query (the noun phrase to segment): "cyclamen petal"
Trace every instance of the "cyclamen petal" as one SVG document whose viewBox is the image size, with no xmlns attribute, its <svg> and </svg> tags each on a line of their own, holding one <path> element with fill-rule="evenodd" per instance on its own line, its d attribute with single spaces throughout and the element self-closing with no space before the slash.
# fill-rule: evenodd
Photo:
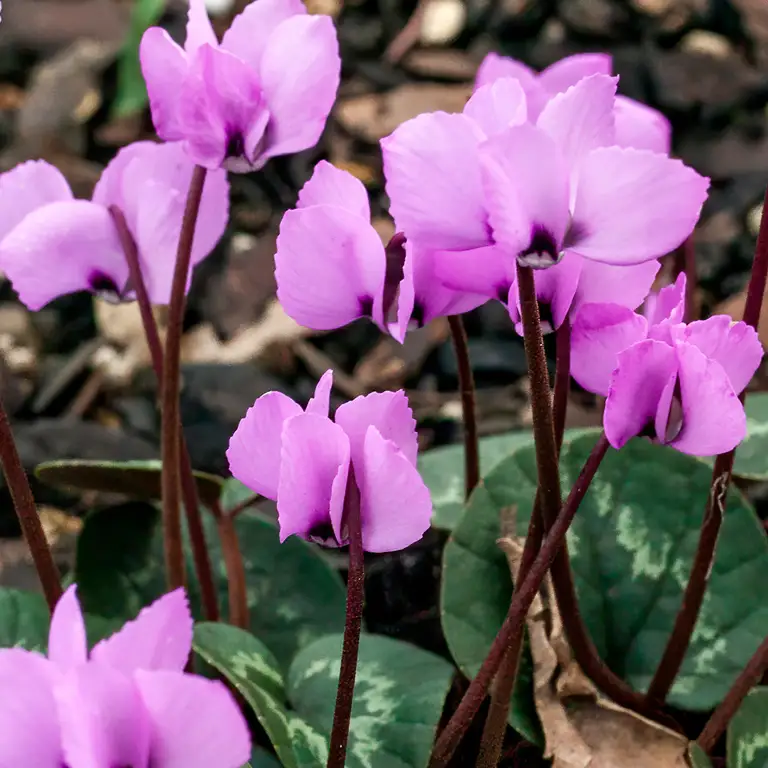
<svg viewBox="0 0 768 768">
<path fill-rule="evenodd" d="M 86 662 L 88 655 L 85 626 L 84 620 L 78 599 L 76 585 L 71 585 L 62 595 L 55 607 L 51 620 L 48 643 L 48 658 L 59 667 L 64 668 L 77 666 Z"/>
<path fill-rule="evenodd" d="M 519 125 L 527 121 L 527 108 L 525 92 L 518 81 L 512 78 L 501 78 L 486 87 L 477 89 L 467 103 L 462 113 L 471 118 L 483 131 L 487 136 L 491 136 L 513 125 Z"/>
<path fill-rule="evenodd" d="M 326 161 L 319 161 L 315 167 L 311 177 L 300 191 L 296 208 L 306 208 L 317 205 L 331 205 L 343 208 L 352 213 L 359 216 L 367 223 L 370 219 L 370 206 L 367 192 L 363 184 L 351 174 L 336 167 Z"/>
<path fill-rule="evenodd" d="M 187 39 L 183 51 L 156 27 L 145 31 L 140 48 L 140 59 L 150 98 L 152 117 L 159 135 L 167 140 L 182 140 L 193 161 L 211 169 L 223 166 L 238 173 L 260 168 L 269 157 L 303 150 L 317 143 L 333 103 L 339 83 L 340 63 L 336 33 L 332 20 L 326 16 L 309 16 L 300 0 L 260 0 L 252 3 L 235 19 L 220 45 L 215 39 L 202 0 L 191 0 Z"/>
</svg>

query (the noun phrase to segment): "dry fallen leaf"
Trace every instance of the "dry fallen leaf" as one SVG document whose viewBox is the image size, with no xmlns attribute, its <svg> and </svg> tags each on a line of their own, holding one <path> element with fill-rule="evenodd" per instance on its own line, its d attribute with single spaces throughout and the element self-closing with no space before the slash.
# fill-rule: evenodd
<svg viewBox="0 0 768 768">
<path fill-rule="evenodd" d="M 548 577 L 529 611 L 527 623 L 533 666 L 534 699 L 545 737 L 545 758 L 552 759 L 552 768 L 687 768 L 688 740 L 680 734 L 620 707 L 601 696 L 574 660 L 564 632 L 551 581 Z M 502 511 L 502 537 L 498 543 L 506 555 L 514 578 L 519 572 L 523 541 L 508 534 L 514 530 L 514 508 Z"/>
</svg>

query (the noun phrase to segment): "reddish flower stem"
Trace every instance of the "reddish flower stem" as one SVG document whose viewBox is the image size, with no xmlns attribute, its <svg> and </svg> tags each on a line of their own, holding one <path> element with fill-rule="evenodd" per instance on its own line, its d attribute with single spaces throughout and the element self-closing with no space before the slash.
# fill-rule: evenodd
<svg viewBox="0 0 768 768">
<path fill-rule="evenodd" d="M 243 512 L 264 498 L 258 494 L 254 494 L 254 495 L 242 501 L 227 512 L 230 517 L 235 518 L 239 516 Z"/>
<path fill-rule="evenodd" d="M 757 684 L 768 669 L 768 636 L 757 649 L 724 698 L 710 717 L 697 740 L 698 745 L 707 753 L 711 751 L 725 731 L 728 725 L 752 687 Z"/>
<path fill-rule="evenodd" d="M 344 768 L 346 757 L 357 665 L 364 601 L 364 555 L 362 539 L 360 491 L 350 466 L 344 506 L 344 516 L 349 538 L 349 565 L 347 589 L 347 607 L 340 670 L 328 759 L 326 768 Z"/>
<path fill-rule="evenodd" d="M 497 672 L 509 648 L 520 643 L 524 624 L 529 608 L 556 556 L 563 546 L 566 534 L 578 508 L 609 446 L 607 439 L 601 435 L 574 484 L 568 498 L 546 536 L 526 578 L 520 582 L 513 595 L 507 615 L 478 673 L 471 683 L 453 715 L 436 742 L 428 768 L 441 768 L 447 764 L 482 703 L 492 679 Z"/>
<path fill-rule="evenodd" d="M 735 457 L 735 449 L 716 457 L 711 485 L 692 568 L 677 617 L 660 662 L 649 687 L 647 698 L 657 704 L 663 703 L 678 674 L 689 646 L 702 606 L 716 550 L 717 541 L 722 523 Z M 759 323 L 768 274 L 768 194 L 767 190 L 752 269 L 748 287 L 743 320 L 748 325 L 756 329 Z M 747 393 L 742 393 L 740 398 L 743 403 Z"/>
<path fill-rule="evenodd" d="M 195 230 L 206 176 L 206 169 L 197 165 L 193 172 L 186 203 L 179 240 L 170 299 L 161 391 L 162 514 L 164 538 L 164 548 L 167 582 L 169 590 L 183 587 L 185 582 L 184 554 L 180 512 L 181 451 L 179 438 L 180 422 L 179 395 L 180 371 L 180 351 L 185 303 L 185 296 Z"/>
<path fill-rule="evenodd" d="M 28 547 L 49 608 L 52 613 L 62 593 L 60 574 L 54 560 L 41 523 L 27 476 L 18 453 L 9 421 L 3 405 L 0 400 L 0 461 L 13 504 L 23 535 Z"/>
<path fill-rule="evenodd" d="M 495 768 L 500 761 L 509 709 L 521 659 L 523 632 L 518 632 L 507 652 L 492 685 L 490 705 L 483 732 L 478 761 L 479 768 Z M 570 385 L 570 323 L 567 318 L 556 332 L 556 366 L 553 405 L 553 420 L 558 457 L 562 446 Z M 516 584 L 524 581 L 540 547 L 542 537 L 540 496 L 537 490 L 528 532 L 525 542 Z"/>
<path fill-rule="evenodd" d="M 697 271 L 696 264 L 694 234 L 692 233 L 675 253 L 673 265 L 673 279 L 676 279 L 679 274 L 684 272 L 686 276 L 686 284 L 684 314 L 684 322 L 691 322 L 697 319 Z"/>
<path fill-rule="evenodd" d="M 479 447 L 476 416 L 475 387 L 469 354 L 468 341 L 461 315 L 448 316 L 449 325 L 456 357 L 462 406 L 464 443 L 465 475 L 465 495 L 467 499 L 480 481 Z"/>
<path fill-rule="evenodd" d="M 223 557 L 227 574 L 228 587 L 229 623 L 246 631 L 250 625 L 245 566 L 233 516 L 224 512 L 217 506 L 214 514 L 221 544 Z"/>
<path fill-rule="evenodd" d="M 218 599 L 200 513 L 200 505 L 196 483 L 181 423 L 179 429 L 179 444 L 181 467 L 181 492 L 184 504 L 195 566 L 201 593 L 203 613 L 207 621 L 216 622 L 219 617 Z M 162 389 L 163 367 L 163 351 L 158 329 L 142 272 L 136 244 L 120 209 L 113 205 L 110 209 L 129 268 L 131 285 L 135 292 L 154 371 L 160 389 Z"/>
</svg>

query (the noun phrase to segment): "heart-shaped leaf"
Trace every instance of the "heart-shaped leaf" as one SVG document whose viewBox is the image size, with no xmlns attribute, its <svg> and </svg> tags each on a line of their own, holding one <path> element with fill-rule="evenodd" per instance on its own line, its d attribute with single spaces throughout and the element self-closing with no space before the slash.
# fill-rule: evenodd
<svg viewBox="0 0 768 768">
<path fill-rule="evenodd" d="M 47 605 L 42 595 L 3 587 L 0 591 L 0 648 L 20 647 L 29 650 L 45 652 L 47 647 L 50 617 Z"/>
<path fill-rule="evenodd" d="M 361 640 L 346 766 L 353 768 L 422 768 L 426 766 L 453 672 L 452 666 L 436 655 L 406 643 L 382 636 L 362 635 Z M 308 723 L 328 739 L 332 723 L 339 672 L 342 635 L 332 635 L 318 640 L 302 650 L 293 661 L 288 676 L 288 696 L 295 711 Z"/>
<path fill-rule="evenodd" d="M 691 742 L 688 748 L 688 757 L 691 767 L 692 768 L 712 768 L 712 765 L 707 755 L 696 742 Z"/>
<path fill-rule="evenodd" d="M 568 540 L 581 611 L 596 646 L 608 664 L 638 690 L 645 690 L 656 668 L 680 606 L 697 542 L 711 477 L 710 469 L 699 460 L 637 438 L 618 452 L 609 451 L 573 523 Z M 710 709 L 719 702 L 768 631 L 768 606 L 753 585 L 768 582 L 768 545 L 760 521 L 737 489 L 731 489 L 704 605 L 688 652 L 668 701 L 675 706 L 698 711 Z M 488 474 L 477 504 L 470 505 L 465 521 L 473 514 L 474 548 L 492 557 L 500 510 L 516 505 L 519 534 L 525 533 L 534 497 L 536 476 L 534 449 L 523 447 Z M 483 560 L 484 571 L 462 573 L 463 581 L 478 580 L 476 605 L 453 606 L 451 613 L 470 617 L 483 614 L 503 616 L 510 598 L 489 580 L 491 573 Z M 595 436 L 582 436 L 565 447 L 561 459 L 561 474 L 564 491 L 570 488 L 595 443 Z M 498 552 L 496 578 L 506 564 Z M 490 642 L 485 625 L 482 635 Z"/>
<path fill-rule="evenodd" d="M 64 460 L 43 463 L 37 466 L 35 473 L 38 479 L 51 485 L 69 489 L 99 491 L 124 494 L 136 499 L 157 500 L 161 499 L 161 475 L 162 465 L 159 460 L 108 462 L 85 460 Z M 218 501 L 225 481 L 217 476 L 202 472 L 194 472 L 199 497 L 203 504 L 211 505 Z"/>
<path fill-rule="evenodd" d="M 768 687 L 759 687 L 752 690 L 744 700 L 729 725 L 727 735 L 727 768 L 764 768 L 768 763 Z"/>
</svg>

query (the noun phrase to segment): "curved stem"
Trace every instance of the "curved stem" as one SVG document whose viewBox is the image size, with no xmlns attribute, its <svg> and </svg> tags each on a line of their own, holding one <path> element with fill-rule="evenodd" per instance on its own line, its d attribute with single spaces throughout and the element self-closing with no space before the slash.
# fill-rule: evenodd
<svg viewBox="0 0 768 768">
<path fill-rule="evenodd" d="M 179 433 L 181 468 L 181 492 L 186 514 L 194 562 L 200 588 L 203 613 L 207 621 L 216 622 L 219 617 L 218 598 L 200 512 L 200 504 L 194 475 L 181 423 Z M 136 245 L 122 212 L 117 206 L 111 205 L 110 209 L 129 268 L 131 286 L 135 292 L 154 371 L 160 389 L 162 389 L 163 367 L 163 351 L 158 329 L 142 272 Z"/>
<path fill-rule="evenodd" d="M 497 672 L 508 649 L 521 640 L 524 624 L 529 608 L 556 556 L 563 546 L 568 529 L 583 498 L 609 446 L 608 442 L 603 433 L 597 442 L 574 484 L 568 498 L 546 536 L 527 576 L 515 591 L 506 617 L 480 669 L 436 743 L 429 764 L 429 768 L 441 768 L 447 764 L 482 703 L 492 679 Z"/>
<path fill-rule="evenodd" d="M 231 517 L 236 518 L 243 512 L 265 498 L 258 494 L 254 494 L 254 495 L 244 500 L 236 505 L 226 513 Z"/>
<path fill-rule="evenodd" d="M 519 667 L 522 648 L 523 633 L 519 633 L 515 642 L 508 649 L 491 689 L 491 700 L 481 742 L 478 763 L 479 768 L 495 768 L 500 760 L 509 709 Z M 553 402 L 553 422 L 558 456 L 562 447 L 570 386 L 570 321 L 566 318 L 556 332 L 556 366 Z M 540 496 L 537 490 L 528 533 L 526 537 L 516 584 L 525 579 L 539 549 L 542 537 L 541 524 Z"/>
<path fill-rule="evenodd" d="M 162 511 L 166 573 L 169 590 L 184 586 L 185 578 L 184 555 L 180 513 L 180 492 L 181 454 L 179 436 L 180 423 L 179 410 L 180 351 L 185 303 L 185 296 L 195 229 L 207 170 L 197 165 L 193 172 L 182 223 L 173 278 L 168 316 L 168 322 L 161 391 Z"/>
<path fill-rule="evenodd" d="M 227 574 L 229 606 L 229 624 L 246 630 L 250 627 L 245 568 L 235 525 L 235 518 L 219 510 L 215 516 Z"/>
<path fill-rule="evenodd" d="M 560 484 L 558 466 L 558 446 L 555 438 L 548 375 L 533 269 L 518 264 L 517 271 L 525 345 L 531 383 L 533 423 L 542 514 L 545 530 L 549 528 L 556 517 L 560 506 Z M 585 673 L 601 691 L 619 705 L 640 712 L 649 712 L 652 708 L 643 695 L 633 691 L 628 684 L 612 672 L 600 657 L 581 616 L 566 545 L 562 546 L 552 565 L 553 586 L 562 617 L 564 629 L 575 659 Z"/>
<path fill-rule="evenodd" d="M 340 670 L 328 759 L 326 768 L 344 768 L 346 756 L 355 683 L 364 599 L 364 555 L 362 539 L 360 499 L 360 492 L 350 466 L 344 506 L 344 519 L 347 527 L 349 539 L 349 566 L 347 590 L 347 607 Z"/>
<path fill-rule="evenodd" d="M 712 750 L 734 716 L 752 687 L 757 684 L 768 669 L 768 638 L 766 638 L 757 649 L 724 698 L 710 717 L 697 740 L 698 744 L 707 754 Z"/>
<path fill-rule="evenodd" d="M 660 662 L 646 696 L 656 703 L 663 703 L 680 670 L 700 613 L 716 551 L 716 545 L 723 518 L 728 490 L 735 458 L 735 449 L 716 457 L 712 481 L 693 564 L 683 598 L 682 604 Z M 768 193 L 767 189 L 745 305 L 743 321 L 754 329 L 758 328 L 768 277 Z M 745 396 L 743 392 L 740 397 L 743 403 Z"/>
<path fill-rule="evenodd" d="M 463 322 L 460 315 L 448 316 L 449 325 L 456 357 L 462 405 L 464 438 L 465 480 L 466 499 L 480 481 L 479 449 L 477 428 L 475 394 L 475 385 L 470 361 L 468 342 Z"/>
<path fill-rule="evenodd" d="M 684 306 L 684 322 L 691 322 L 696 319 L 697 311 L 696 301 L 697 285 L 697 274 L 695 254 L 694 233 L 689 236 L 675 253 L 673 265 L 673 279 L 676 279 L 679 274 L 684 272 L 686 276 L 686 286 Z"/>
<path fill-rule="evenodd" d="M 27 476 L 20 459 L 8 418 L 3 405 L 0 400 L 0 462 L 23 535 L 28 547 L 50 611 L 53 611 L 62 593 L 60 574 L 54 560 L 41 523 Z"/>
</svg>

